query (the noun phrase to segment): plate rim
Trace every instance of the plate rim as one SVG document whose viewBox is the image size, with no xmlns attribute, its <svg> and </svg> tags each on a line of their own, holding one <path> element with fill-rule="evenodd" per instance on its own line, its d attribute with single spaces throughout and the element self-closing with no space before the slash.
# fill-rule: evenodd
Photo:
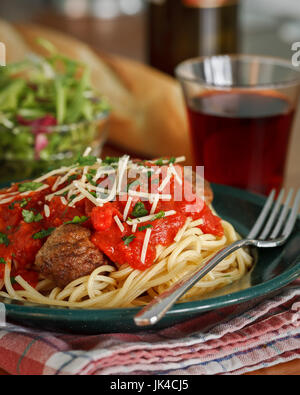
<svg viewBox="0 0 300 395">
<path fill-rule="evenodd" d="M 293 267 L 273 278 L 269 280 L 242 290 L 237 291 L 226 294 L 204 299 L 183 302 L 176 304 L 167 312 L 165 317 L 173 316 L 180 313 L 197 312 L 205 312 L 252 300 L 277 291 L 296 280 L 300 275 L 300 251 L 298 256 L 295 258 Z M 36 303 L 18 301 L 10 298 L 0 297 L 0 303 L 3 303 L 8 313 L 16 314 L 21 313 L 25 315 L 32 314 L 46 316 L 50 319 L 54 314 L 57 318 L 63 314 L 66 320 L 82 320 L 83 315 L 89 319 L 91 315 L 95 319 L 95 315 L 118 315 L 122 313 L 133 315 L 137 313 L 142 307 L 134 307 L 112 308 L 105 309 L 103 308 L 92 308 L 88 309 L 76 308 L 71 308 L 63 306 L 56 306 L 44 305 Z M 237 197 L 243 200 L 249 201 L 255 204 L 262 205 L 265 201 L 267 197 L 237 188 L 220 184 L 211 184 L 214 192 L 222 191 L 222 193 Z M 300 215 L 298 215 L 298 222 L 300 219 Z"/>
</svg>

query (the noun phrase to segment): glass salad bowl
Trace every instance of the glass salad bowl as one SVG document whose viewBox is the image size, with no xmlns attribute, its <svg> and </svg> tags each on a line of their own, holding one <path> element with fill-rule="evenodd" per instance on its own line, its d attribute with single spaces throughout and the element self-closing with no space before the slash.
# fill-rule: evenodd
<svg viewBox="0 0 300 395">
<path fill-rule="evenodd" d="M 71 165 L 78 156 L 88 147 L 92 148 L 91 155 L 98 156 L 100 155 L 102 147 L 106 140 L 109 128 L 109 111 L 103 111 L 95 116 L 93 120 L 89 121 L 83 121 L 69 125 L 45 126 L 41 126 L 38 131 L 34 131 L 31 126 L 21 125 L 11 129 L 0 126 L 0 182 L 5 182 L 16 181 L 33 178 L 59 167 Z"/>
<path fill-rule="evenodd" d="M 87 65 L 80 61 L 70 59 L 59 53 L 51 43 L 41 38 L 38 42 L 47 56 L 41 56 L 34 54 L 30 54 L 24 60 L 0 68 L 0 182 L 18 181 L 38 176 L 57 167 L 71 164 L 89 145 L 93 149 L 92 154 L 98 156 L 107 136 L 110 108 L 107 100 L 94 90 L 91 75 L 91 71 Z"/>
</svg>

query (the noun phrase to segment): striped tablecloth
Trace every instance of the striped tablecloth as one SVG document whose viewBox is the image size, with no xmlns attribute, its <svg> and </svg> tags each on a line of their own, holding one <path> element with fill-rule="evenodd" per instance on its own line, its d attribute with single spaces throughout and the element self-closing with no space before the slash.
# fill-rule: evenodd
<svg viewBox="0 0 300 395">
<path fill-rule="evenodd" d="M 282 290 L 280 294 L 257 305 L 245 304 L 228 307 L 220 311 L 211 312 L 192 320 L 158 332 L 148 331 L 133 334 L 127 333 L 88 335 L 72 335 L 44 332 L 7 323 L 0 329 L 0 368 L 11 374 L 64 375 L 96 374 L 101 375 L 165 374 L 172 375 L 207 375 L 230 374 L 236 375 L 300 358 L 300 279 Z"/>
</svg>

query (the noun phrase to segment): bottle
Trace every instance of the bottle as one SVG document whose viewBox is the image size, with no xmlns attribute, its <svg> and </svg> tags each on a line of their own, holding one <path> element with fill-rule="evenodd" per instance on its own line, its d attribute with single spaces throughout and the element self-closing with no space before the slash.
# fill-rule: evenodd
<svg viewBox="0 0 300 395">
<path fill-rule="evenodd" d="M 174 75 L 174 69 L 179 63 L 187 59 L 199 56 L 206 56 L 230 53 L 231 54 L 238 52 L 238 32 L 239 0 L 148 0 L 147 21 L 147 60 L 150 65 L 160 70 L 169 74 Z"/>
</svg>

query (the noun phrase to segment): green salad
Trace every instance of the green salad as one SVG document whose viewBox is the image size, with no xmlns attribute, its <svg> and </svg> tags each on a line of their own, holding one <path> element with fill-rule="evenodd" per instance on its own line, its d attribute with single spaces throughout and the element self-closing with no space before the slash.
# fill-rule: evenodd
<svg viewBox="0 0 300 395">
<path fill-rule="evenodd" d="M 19 180 L 35 176 L 51 169 L 71 162 L 88 146 L 97 147 L 101 142 L 103 132 L 99 126 L 100 122 L 107 118 L 109 111 L 109 106 L 106 100 L 94 91 L 92 87 L 89 68 L 85 64 L 68 58 L 57 52 L 50 42 L 39 40 L 40 44 L 46 48 L 49 55 L 45 57 L 38 56 L 33 54 L 23 61 L 0 68 L 0 181 Z"/>
</svg>

